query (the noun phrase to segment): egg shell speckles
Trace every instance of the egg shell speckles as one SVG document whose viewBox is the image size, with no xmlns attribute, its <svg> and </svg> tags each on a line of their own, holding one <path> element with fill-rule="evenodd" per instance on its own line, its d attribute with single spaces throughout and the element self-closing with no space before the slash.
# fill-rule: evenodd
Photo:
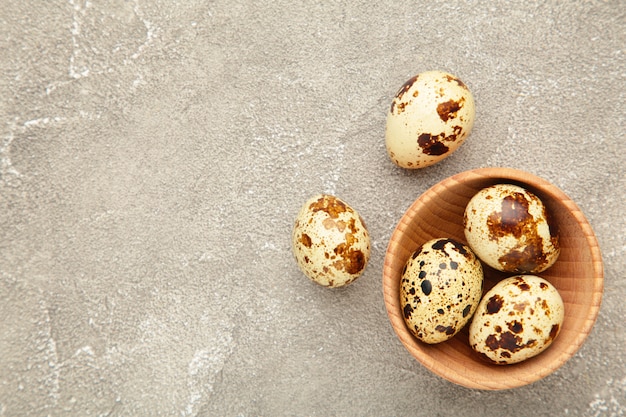
<svg viewBox="0 0 626 417">
<path fill-rule="evenodd" d="M 299 267 L 305 275 L 320 285 L 328 287 L 341 287 L 349 284 L 358 278 L 364 270 L 370 258 L 370 237 L 363 220 L 353 208 L 335 196 L 321 194 L 308 199 L 298 213 L 292 233 L 292 249 Z"/>
<path fill-rule="evenodd" d="M 404 320 L 410 331 L 421 341 L 431 344 L 443 342 L 453 337 L 467 324 L 478 305 L 482 293 L 483 281 L 483 271 L 479 260 L 467 246 L 451 239 L 434 239 L 425 243 L 409 258 L 402 272 L 400 291 L 400 301 L 403 308 Z"/>
<path fill-rule="evenodd" d="M 542 201 L 533 193 L 519 186 L 511 184 L 498 184 L 479 191 L 469 202 L 464 213 L 464 231 L 468 244 L 481 260 L 491 267 L 504 272 L 517 273 L 540 273 L 553 265 L 560 253 L 557 228 Z"/>
<path fill-rule="evenodd" d="M 543 278 L 531 275 L 519 275 L 502 280 L 486 293 L 480 303 L 469 328 L 469 342 L 472 348 L 488 361 L 497 364 L 514 364 L 537 355 L 549 347 L 560 331 L 564 318 L 564 304 L 556 288 Z"/>
<path fill-rule="evenodd" d="M 389 157 L 398 166 L 411 169 L 424 168 L 442 160 L 454 152 L 465 140 L 472 130 L 475 117 L 475 106 L 473 97 L 467 86 L 455 76 L 441 71 L 429 71 L 417 75 L 406 82 L 395 95 L 387 116 L 385 140 Z"/>
</svg>

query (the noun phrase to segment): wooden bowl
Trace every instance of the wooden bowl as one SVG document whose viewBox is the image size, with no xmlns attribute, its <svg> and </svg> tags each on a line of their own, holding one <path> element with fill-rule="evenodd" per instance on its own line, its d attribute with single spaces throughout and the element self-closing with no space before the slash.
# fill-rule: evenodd
<svg viewBox="0 0 626 417">
<path fill-rule="evenodd" d="M 438 183 L 419 197 L 400 220 L 390 239 L 383 268 L 383 292 L 388 315 L 395 332 L 408 351 L 429 370 L 454 383 L 471 388 L 490 390 L 510 389 L 534 382 L 552 373 L 576 353 L 592 329 L 600 307 L 603 289 L 603 266 L 599 247 L 592 228 L 577 205 L 559 189 L 545 180 L 526 172 L 507 168 L 483 168 L 457 174 Z M 463 216 L 466 205 L 473 195 L 481 189 L 497 183 L 510 183 L 522 186 L 535 193 L 547 206 L 559 228 L 561 252 L 557 262 L 538 276 L 548 279 L 558 290 L 565 304 L 565 317 L 561 332 L 549 348 L 535 357 L 514 365 L 493 365 L 480 358 L 468 344 L 468 325 L 453 338 L 440 344 L 428 345 L 415 338 L 405 324 L 399 299 L 401 271 L 410 255 L 422 244 L 430 239 L 447 237 L 466 243 L 463 228 Z M 483 265 L 485 277 L 485 292 L 507 275 Z"/>
</svg>

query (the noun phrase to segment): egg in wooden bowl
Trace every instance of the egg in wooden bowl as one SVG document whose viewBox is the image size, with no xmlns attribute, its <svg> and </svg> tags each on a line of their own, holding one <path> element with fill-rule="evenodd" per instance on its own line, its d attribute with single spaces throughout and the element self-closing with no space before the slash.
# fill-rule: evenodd
<svg viewBox="0 0 626 417">
<path fill-rule="evenodd" d="M 527 172 L 509 168 L 481 168 L 457 174 L 438 183 L 421 195 L 409 208 L 396 226 L 388 244 L 383 270 L 383 293 L 389 319 L 396 334 L 410 354 L 429 370 L 447 380 L 469 388 L 489 390 L 510 389 L 530 384 L 547 376 L 560 367 L 576 353 L 589 334 L 597 318 L 603 293 L 603 265 L 598 243 L 591 226 L 578 206 L 560 189 L 546 180 Z M 541 199 L 547 208 L 558 231 L 560 252 L 555 262 L 548 268 L 536 274 L 556 288 L 563 302 L 564 314 L 557 338 L 541 353 L 515 364 L 501 365 L 485 360 L 484 356 L 473 350 L 469 342 L 469 324 L 450 339 L 441 343 L 429 344 L 418 339 L 407 325 L 400 296 L 402 275 L 408 260 L 425 243 L 433 239 L 448 238 L 466 244 L 464 229 L 464 213 L 469 202 L 480 190 L 497 184 L 513 184 L 528 190 Z M 496 270 L 483 262 L 484 281 L 482 290 L 484 295 L 499 282 L 516 274 Z"/>
</svg>

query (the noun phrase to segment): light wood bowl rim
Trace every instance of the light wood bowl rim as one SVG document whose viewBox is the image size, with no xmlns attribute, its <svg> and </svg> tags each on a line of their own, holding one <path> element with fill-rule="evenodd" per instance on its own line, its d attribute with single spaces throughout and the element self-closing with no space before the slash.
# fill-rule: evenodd
<svg viewBox="0 0 626 417">
<path fill-rule="evenodd" d="M 602 259 L 598 243 L 593 230 L 579 207 L 560 189 L 544 179 L 525 171 L 511 168 L 495 167 L 475 169 L 459 173 L 443 180 L 430 188 L 414 201 L 400 220 L 390 238 L 385 257 L 383 269 L 383 296 L 389 319 L 396 334 L 409 353 L 430 371 L 451 382 L 469 388 L 487 390 L 509 389 L 523 386 L 542 379 L 560 367 L 575 354 L 582 345 L 589 334 L 597 318 L 602 298 L 604 273 Z M 469 357 L 466 365 L 455 362 L 447 363 L 441 361 L 441 354 L 436 361 L 432 354 L 438 345 L 427 345 L 417 340 L 409 331 L 404 322 L 399 300 L 398 285 L 394 285 L 394 279 L 398 281 L 404 261 L 395 256 L 403 236 L 409 228 L 417 213 L 424 209 L 433 196 L 452 187 L 469 182 L 484 181 L 512 181 L 525 184 L 551 198 L 558 200 L 557 204 L 563 205 L 575 219 L 580 228 L 591 253 L 593 276 L 591 299 L 589 303 L 580 307 L 585 309 L 586 320 L 569 345 L 559 351 L 557 356 L 552 358 L 548 364 L 541 360 L 543 354 L 518 364 L 502 366 L 484 364 L 478 365 Z"/>
</svg>

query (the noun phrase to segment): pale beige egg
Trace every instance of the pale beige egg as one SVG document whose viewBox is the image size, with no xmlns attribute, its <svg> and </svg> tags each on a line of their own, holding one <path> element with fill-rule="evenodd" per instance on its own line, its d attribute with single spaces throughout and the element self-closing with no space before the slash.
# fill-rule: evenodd
<svg viewBox="0 0 626 417">
<path fill-rule="evenodd" d="M 431 344 L 443 342 L 453 337 L 468 323 L 477 307 L 481 297 L 483 284 L 483 271 L 480 262 L 468 247 L 452 239 L 442 238 L 428 241 L 415 251 L 404 266 L 400 286 L 400 300 L 406 325 L 413 335 L 421 341 Z"/>
<path fill-rule="evenodd" d="M 395 95 L 387 116 L 385 139 L 387 152 L 391 160 L 400 167 L 414 169 L 427 167 L 449 156 L 463 143 L 472 130 L 475 117 L 475 106 L 473 96 L 467 86 L 458 78 L 451 74 L 441 71 L 428 71 L 417 75 L 406 82 Z"/>
<path fill-rule="evenodd" d="M 305 275 L 320 285 L 328 287 L 341 287 L 349 284 L 358 278 L 363 272 L 370 258 L 370 236 L 363 220 L 359 214 L 345 202 L 335 196 L 321 194 L 313 197 L 306 201 L 297 215 L 292 234 L 292 249 L 299 267 Z"/>
<path fill-rule="evenodd" d="M 545 279 L 532 275 L 519 275 L 502 280 L 484 295 L 476 311 L 469 328 L 469 342 L 471 347 L 485 359 L 494 364 L 513 364 L 523 361 L 539 354 L 549 347 L 560 332 L 564 318 L 564 305 L 558 290 Z"/>
<path fill-rule="evenodd" d="M 553 265 L 560 253 L 558 231 L 544 203 L 533 193 L 526 189 L 514 184 L 497 184 L 481 190 L 471 198 L 464 211 L 464 234 L 469 245 L 481 260 L 493 268 L 501 271 L 515 273 L 539 273 Z"/>
</svg>

